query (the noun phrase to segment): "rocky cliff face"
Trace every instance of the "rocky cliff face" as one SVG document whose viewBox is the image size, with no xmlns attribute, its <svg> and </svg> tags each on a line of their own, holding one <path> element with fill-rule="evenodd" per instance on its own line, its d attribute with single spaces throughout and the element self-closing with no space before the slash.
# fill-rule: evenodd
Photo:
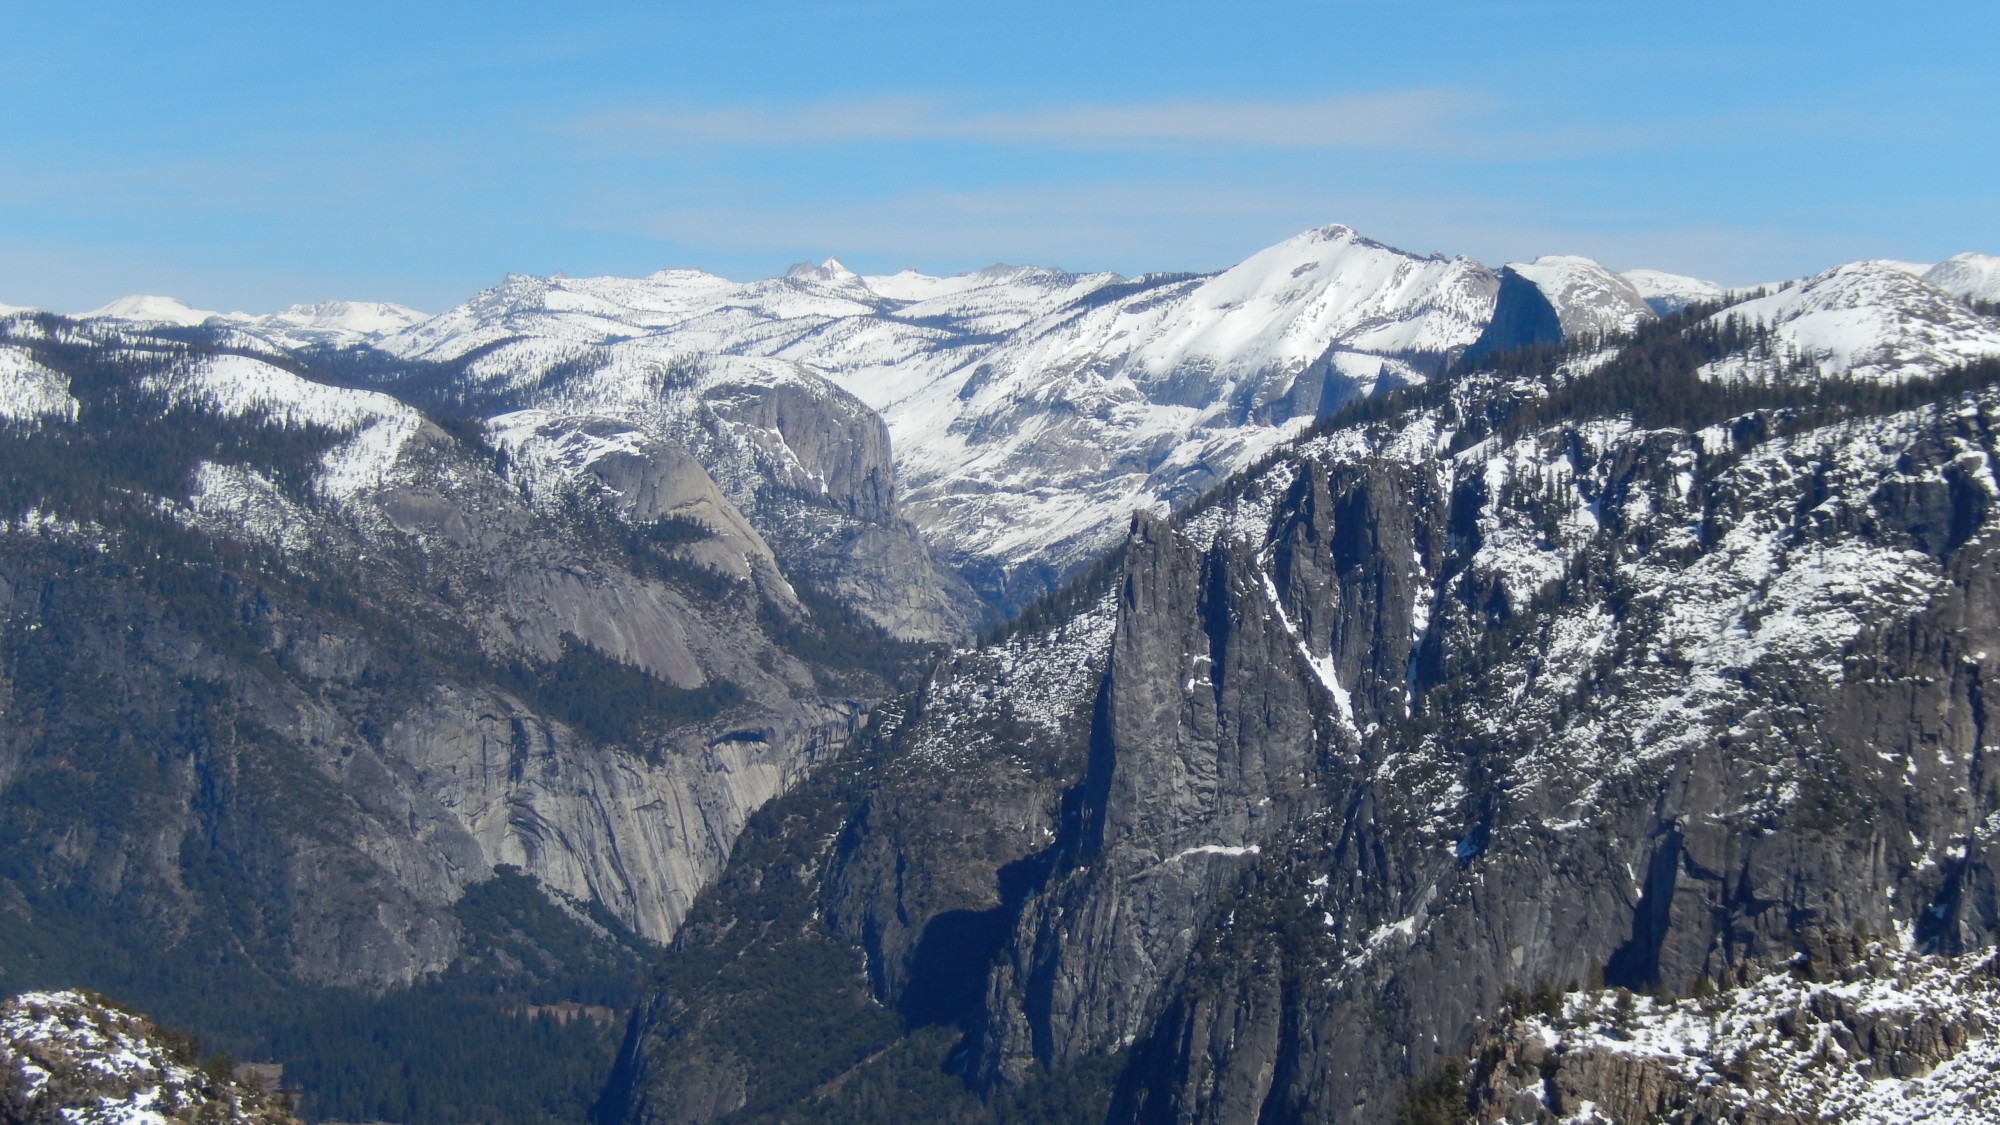
<svg viewBox="0 0 2000 1125">
<path fill-rule="evenodd" d="M 3 968 L 22 980 L 129 956 L 201 958 L 226 947 L 280 981 L 379 986 L 408 984 L 453 964 L 464 937 L 453 908 L 466 887 L 512 865 L 567 901 L 599 904 L 643 939 L 668 940 L 698 889 L 720 869 L 747 815 L 843 745 L 892 672 L 833 603 L 804 604 L 758 531 L 684 447 L 629 426 L 577 417 L 557 432 L 521 426 L 497 449 L 440 426 L 392 397 L 320 383 L 284 361 L 84 328 L 56 320 L 14 320 L 3 350 L 48 385 L 46 409 L 9 423 L 8 518 L 1 539 L 0 800 L 5 802 L 5 924 L 23 943 Z M 819 437 L 822 461 L 837 459 L 837 431 Z"/>
<path fill-rule="evenodd" d="M 835 598 L 900 639 L 926 642 L 963 636 L 983 614 L 964 580 L 937 565 L 920 533 L 902 514 L 887 426 L 872 410 L 816 373 L 789 361 L 731 356 L 692 356 L 671 340 L 650 339 L 583 345 L 567 340 L 502 337 L 468 351 L 474 337 L 454 337 L 442 361 L 391 366 L 381 386 L 449 412 L 490 418 L 495 430 L 565 447 L 559 456 L 538 456 L 537 489 L 546 502 L 583 490 L 607 493 L 611 510 L 629 524 L 633 504 L 607 476 L 603 459 L 636 442 L 675 448 L 690 457 L 764 541 L 764 550 L 789 575 Z"/>
<path fill-rule="evenodd" d="M 1914 956 L 1886 945 L 1809 933 L 1793 965 L 1696 998 L 1673 1000 L 1602 990 L 1521 1000 L 1522 1011 L 1484 1035 L 1468 1085 L 1471 1114 L 1478 1122 L 1589 1121 L 1883 1122 L 1948 1120 L 1972 1123 L 2000 1120 L 2000 1074 L 1995 1070 L 1996 992 L 1991 951 L 1955 958 Z"/>
<path fill-rule="evenodd" d="M 1909 947 L 1953 951 L 1986 942 L 1995 906 L 1986 844 L 1996 794 L 1982 758 L 1975 670 L 1995 625 L 1983 532 L 1991 491 L 1950 467 L 1987 457 L 1984 398 L 1764 441 L 1724 428 L 1691 434 L 1586 426 L 1475 446 L 1456 458 L 1431 525 L 1448 538 L 1410 680 L 1419 692 L 1410 718 L 1390 715 L 1361 744 L 1355 770 L 1335 772 L 1328 815 L 1301 823 L 1285 854 L 1258 861 L 1265 910 L 1220 924 L 1151 1030 L 1128 1115 L 1234 1121 L 1250 1106 L 1281 1119 L 1376 1120 L 1389 1111 L 1399 1085 L 1467 1050 L 1469 1027 L 1509 989 L 1598 975 L 1627 987 L 1687 990 L 1754 960 L 1788 957 L 1809 925 L 1904 935 Z"/>
<path fill-rule="evenodd" d="M 1655 316 L 1636 287 L 1574 260 L 1502 270 L 1408 255 L 1326 227 L 1214 277 L 1080 278 L 1033 270 L 863 280 L 832 263 L 748 287 L 683 272 L 636 281 L 521 278 L 359 351 L 312 350 L 339 378 L 243 326 L 136 333 L 29 316 L 0 322 L 0 501 L 0 919 L 10 974 L 116 970 L 132 981 L 253 980 L 266 990 L 443 980 L 477 957 L 512 972 L 552 947 L 479 904 L 518 867 L 561 928 L 676 942 L 609 1101 L 639 1120 L 784 1120 L 804 1103 L 836 1119 L 1378 1120 L 1471 1052 L 1509 994 L 1588 981 L 1671 992 L 1740 987 L 1821 932 L 1891 938 L 1912 957 L 1979 947 L 1995 922 L 1994 808 L 1981 670 L 1999 648 L 1991 577 L 1996 331 L 1982 310 L 1904 271 L 1861 262 L 1724 309 Z M 875 717 L 844 767 L 754 815 L 842 745 L 915 654 L 893 640 L 961 635 L 979 611 L 921 538 L 929 528 L 993 603 L 1009 605 L 1089 559 L 1114 526 L 1128 529 L 1108 562 Z"/>
<path fill-rule="evenodd" d="M 1140 518 L 1103 587 L 997 646 L 954 662 L 879 747 L 885 763 L 847 795 L 839 846 L 804 861 L 801 895 L 866 988 L 829 1012 L 901 1011 L 908 1027 L 955 1027 L 950 1050 L 890 1035 L 821 1074 L 823 1102 L 922 1049 L 985 1101 L 936 1101 L 965 1121 L 1084 1083 L 1083 1116 L 1116 1121 L 1376 1121 L 1389 1119 L 1414 1085 L 1467 1059 L 1508 996 L 1584 980 L 1679 994 L 1737 987 L 1828 933 L 1885 935 L 1912 962 L 1983 948 L 2000 918 L 1994 850 L 2000 791 L 1987 764 L 1982 667 L 2000 647 L 1992 549 L 1996 396 L 1991 369 L 1906 368 L 1892 395 L 1874 377 L 1749 385 L 1714 380 L 1720 359 L 1769 347 L 1768 334 L 1685 317 L 1653 323 L 1630 345 L 1511 375 L 1473 374 L 1358 411 L 1174 522 Z M 701 1051 L 700 1010 L 712 997 L 641 1025 L 632 1060 Z M 737 1098 L 682 1117 L 635 1109 L 640 1120 L 767 1120 L 752 1067 Z M 944 951 L 988 969 L 928 1008 Z M 731 958 L 783 964 L 775 950 L 737 936 Z M 750 911 L 751 895 L 714 902 L 719 918 Z"/>
</svg>

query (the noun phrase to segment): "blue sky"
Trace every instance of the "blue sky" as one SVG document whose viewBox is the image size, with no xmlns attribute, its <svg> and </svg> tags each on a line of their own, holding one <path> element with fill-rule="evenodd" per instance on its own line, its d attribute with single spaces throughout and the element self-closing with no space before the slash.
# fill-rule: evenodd
<svg viewBox="0 0 2000 1125">
<path fill-rule="evenodd" d="M 13 110 L 0 132 L 0 302 L 77 311 L 130 292 L 168 292 L 199 306 L 260 311 L 323 297 L 384 298 L 438 311 L 513 271 L 638 274 L 674 264 L 748 279 L 833 253 L 862 271 L 957 271 L 1001 260 L 1120 271 L 1220 268 L 1301 229 L 1336 220 L 1415 252 L 1467 253 L 1491 263 L 1561 251 L 1748 284 L 1870 255 L 1929 261 L 1966 248 L 2000 254 L 2000 4 L 1468 2 L 1372 0 L 1104 3 L 659 3 L 31 4 L 0 0 L 0 95 Z"/>
</svg>

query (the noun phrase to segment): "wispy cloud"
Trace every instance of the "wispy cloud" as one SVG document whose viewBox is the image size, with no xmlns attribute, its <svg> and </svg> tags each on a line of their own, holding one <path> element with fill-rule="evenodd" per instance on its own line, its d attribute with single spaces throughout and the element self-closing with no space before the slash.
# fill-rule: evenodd
<svg viewBox="0 0 2000 1125">
<path fill-rule="evenodd" d="M 1448 88 L 1423 88 L 1300 100 L 1185 100 L 1058 106 L 1003 112 L 966 112 L 926 98 L 887 98 L 830 102 L 784 107 L 658 108 L 590 116 L 576 123 L 578 133 L 607 136 L 645 136 L 678 143 L 737 145 L 927 141 L 1044 145 L 1080 149 L 1210 146 L 1329 149 L 1429 149 L 1456 142 L 1481 100 L 1466 92 Z"/>
</svg>

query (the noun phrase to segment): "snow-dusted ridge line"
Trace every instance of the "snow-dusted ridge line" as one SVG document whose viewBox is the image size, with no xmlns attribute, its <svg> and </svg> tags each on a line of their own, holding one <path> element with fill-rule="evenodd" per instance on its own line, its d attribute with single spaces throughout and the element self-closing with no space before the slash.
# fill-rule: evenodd
<svg viewBox="0 0 2000 1125">
<path fill-rule="evenodd" d="M 1411 257 L 1332 226 L 1287 241 L 1222 274 L 1129 286 L 1111 274 L 1078 276 L 1034 267 L 996 267 L 948 280 L 909 274 L 864 279 L 834 264 L 798 269 L 786 278 L 740 285 L 693 271 L 666 271 L 641 280 L 516 277 L 452 311 L 384 340 L 384 347 L 418 358 L 446 358 L 516 337 L 579 348 L 647 338 L 688 355 L 720 353 L 790 359 L 846 388 L 885 416 L 895 442 L 906 499 L 919 524 L 958 553 L 1025 562 L 1052 541 L 1078 559 L 1093 553 L 1134 509 L 1170 504 L 1176 480 L 1208 481 L 1263 453 L 1297 429 L 1224 415 L 1249 406 L 1261 379 L 1276 398 L 1312 364 L 1325 362 L 1340 383 L 1367 389 L 1385 376 L 1410 380 L 1408 368 L 1362 350 L 1328 353 L 1328 335 L 1345 335 L 1353 349 L 1449 348 L 1471 340 L 1491 305 L 1490 277 L 1475 263 Z M 1167 450 L 1123 468 L 1117 462 L 1138 449 Z M 1242 404 L 1204 411 L 1219 389 Z M 1311 410 L 1310 401 L 1276 410 Z"/>
<path fill-rule="evenodd" d="M 261 317 L 200 311 L 162 298 L 129 299 L 96 312 L 227 329 L 284 346 L 362 341 L 408 359 L 447 361 L 482 353 L 465 374 L 504 410 L 550 406 L 549 372 L 605 367 L 735 357 L 785 381 L 824 381 L 851 393 L 888 424 L 904 511 L 955 565 L 989 577 L 988 598 L 1014 605 L 1115 542 L 1132 511 L 1171 512 L 1297 435 L 1339 400 L 1425 379 L 1421 356 L 1447 356 L 1478 338 L 1495 311 L 1495 272 L 1470 259 L 1407 254 L 1336 224 L 1300 233 L 1216 274 L 1124 277 L 1000 265 L 952 277 L 856 274 L 835 258 L 798 265 L 782 277 L 740 283 L 694 269 L 665 269 L 642 278 L 513 276 L 455 308 L 427 319 L 399 306 L 334 301 Z M 1810 356 L 1826 371 L 1888 380 L 2000 349 L 2000 329 L 1966 311 L 1959 298 L 1991 290 L 1997 259 L 1965 254 L 1931 267 L 1858 262 L 1880 282 L 1834 299 L 1827 275 L 1789 286 L 1735 312 L 1772 322 L 1785 348 Z M 1511 267 L 1544 291 L 1570 337 L 1621 332 L 1660 312 L 1730 295 L 1708 281 L 1644 269 L 1617 274 L 1584 257 L 1547 256 Z M 624 412 L 652 410 L 627 371 Z"/>
<path fill-rule="evenodd" d="M 1959 254 L 1932 266 L 1922 274 L 1922 279 L 1935 287 L 1963 300 L 1991 302 L 2000 301 L 2000 256 L 1967 252 Z"/>
<path fill-rule="evenodd" d="M 77 319 L 109 321 L 141 327 L 205 327 L 240 331 L 258 340 L 291 349 L 324 343 L 339 346 L 368 342 L 423 321 L 428 315 L 392 302 L 332 300 L 292 306 L 274 313 L 259 315 L 194 308 L 171 296 L 137 295 L 117 299 L 97 308 L 77 315 Z"/>
<path fill-rule="evenodd" d="M 1722 300 L 1728 291 L 1721 285 L 1702 279 L 1650 269 L 1637 269 L 1623 272 L 1619 275 L 1657 313 L 1673 312 L 1692 304 Z"/>
<path fill-rule="evenodd" d="M 171 374 L 150 379 L 173 398 L 202 405 L 231 418 L 257 414 L 284 426 L 321 426 L 346 436 L 346 440 L 325 454 L 317 485 L 331 498 L 344 499 L 384 482 L 407 442 L 422 427 L 422 414 L 392 396 L 380 392 L 336 387 L 308 380 L 251 356 L 227 354 L 197 357 Z"/>
<path fill-rule="evenodd" d="M 1978 316 L 1956 298 L 1893 263 L 1866 261 L 1839 266 L 1776 292 L 1742 302 L 1715 315 L 1770 325 L 1782 347 L 1815 365 L 1825 376 L 1845 375 L 1864 380 L 1894 383 L 1912 376 L 1934 374 L 1953 365 L 2000 356 L 2000 323 Z M 1734 358 L 1704 369 L 1704 377 L 1722 379 L 1761 377 L 1762 370 Z"/>
<path fill-rule="evenodd" d="M 1556 309 L 1565 338 L 1585 338 L 1629 332 L 1656 314 L 1645 297 L 1629 278 L 1613 273 L 1592 259 L 1571 255 L 1548 255 L 1527 263 L 1509 263 L 1509 268 L 1534 284 Z"/>
</svg>

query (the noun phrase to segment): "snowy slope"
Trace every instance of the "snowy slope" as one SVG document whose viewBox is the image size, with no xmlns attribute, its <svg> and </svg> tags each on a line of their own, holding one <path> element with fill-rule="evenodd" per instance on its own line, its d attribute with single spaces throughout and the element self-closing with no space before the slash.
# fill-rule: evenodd
<svg viewBox="0 0 2000 1125">
<path fill-rule="evenodd" d="M 1957 299 L 1917 277 L 1897 263 L 1863 261 L 1843 265 L 1769 295 L 1742 303 L 1716 315 L 1771 325 L 1783 347 L 1814 363 L 1823 374 L 1887 381 L 1935 373 L 1958 363 L 2000 355 L 2000 326 L 1973 313 Z M 1758 366 L 1731 359 L 1703 371 L 1709 377 L 1728 378 L 1761 373 Z"/>
<path fill-rule="evenodd" d="M 175 298 L 155 295 L 136 295 L 116 299 L 98 308 L 78 315 L 83 319 L 110 319 L 152 325 L 197 326 L 225 314 L 210 310 L 194 309 Z M 231 319 L 248 319 L 244 314 L 228 314 Z"/>
<path fill-rule="evenodd" d="M 935 278 L 909 272 L 880 278 L 858 278 L 831 258 L 828 264 L 773 279 L 741 283 L 693 270 L 664 270 L 643 278 L 542 278 L 514 275 L 463 305 L 385 338 L 383 348 L 415 359 L 448 360 L 501 340 L 525 336 L 580 345 L 598 345 L 642 336 L 671 337 L 681 352 L 770 356 L 812 363 L 827 370 L 878 370 L 907 363 L 937 349 L 1012 331 L 1033 317 L 1117 278 L 1107 273 L 1081 278 L 1050 269 L 997 267 L 953 278 Z M 867 400 L 892 397 L 895 389 L 863 379 L 853 389 Z"/>
<path fill-rule="evenodd" d="M 340 345 L 367 340 L 401 330 L 426 319 L 428 315 L 404 306 L 387 302 L 333 300 L 311 304 L 295 305 L 276 313 L 251 318 L 238 326 L 243 330 L 291 347 L 317 343 Z"/>
<path fill-rule="evenodd" d="M 1990 302 L 2000 301 L 2000 257 L 1968 252 L 1956 255 L 1933 266 L 1923 274 L 1923 279 L 1938 288 L 1960 299 Z"/>
<path fill-rule="evenodd" d="M 148 380 L 175 400 L 200 405 L 230 418 L 255 414 L 288 426 L 319 426 L 343 436 L 345 440 L 325 454 L 317 486 L 332 499 L 345 499 L 384 483 L 406 444 L 422 425 L 421 414 L 388 394 L 315 383 L 251 356 L 223 355 L 201 358 L 175 371 L 169 378 Z"/>
<path fill-rule="evenodd" d="M 176 298 L 152 295 L 122 297 L 83 315 L 79 318 L 122 321 L 140 327 L 176 326 L 185 327 L 206 326 L 240 332 L 265 343 L 288 349 L 317 344 L 346 345 L 368 341 L 425 320 L 426 314 L 389 302 L 335 301 L 296 305 L 276 313 L 263 315 L 192 308 Z"/>
<path fill-rule="evenodd" d="M 1908 275 L 1921 278 L 1933 267 L 1933 263 L 1923 262 L 1916 262 L 1894 259 L 1873 259 L 1877 264 L 1885 268 L 1908 274 Z"/>
<path fill-rule="evenodd" d="M 1509 263 L 1513 270 L 1537 286 L 1557 312 L 1565 338 L 1577 338 L 1628 331 L 1654 315 L 1654 311 L 1630 281 L 1590 259 L 1572 255 L 1548 255 L 1529 263 Z"/>
<path fill-rule="evenodd" d="M 1407 255 L 1336 226 L 1305 232 L 1215 276 L 1124 278 L 1001 265 L 946 279 L 915 273 L 860 277 L 836 260 L 796 266 L 783 278 L 740 283 L 692 270 L 667 270 L 639 279 L 512 277 L 460 307 L 382 338 L 381 347 L 411 358 L 447 361 L 479 352 L 464 378 L 511 407 L 557 408 L 546 372 L 563 370 L 566 396 L 624 394 L 641 368 L 668 369 L 718 355 L 784 361 L 761 369 L 789 382 L 827 379 L 882 415 L 890 429 L 907 512 L 960 565 L 997 568 L 993 586 L 1007 587 L 1012 573 L 1066 569 L 1113 537 L 1133 508 L 1156 509 L 1192 496 L 1297 431 L 1333 401 L 1423 376 L 1401 357 L 1406 353 L 1447 354 L 1475 340 L 1491 312 L 1498 280 L 1477 262 Z M 643 392 L 617 405 L 621 418 L 647 410 Z M 610 381 L 567 377 L 599 367 Z"/>
<path fill-rule="evenodd" d="M 1185 501 L 1296 433 L 1341 399 L 1423 377 L 1397 354 L 1459 350 L 1477 337 L 1493 307 L 1498 279 L 1476 262 L 1411 256 L 1334 225 L 1295 236 L 1212 278 L 1144 279 L 1110 288 L 1023 326 L 1006 341 L 885 408 L 914 517 L 956 558 L 1062 570 L 1105 545 L 1134 508 L 1157 510 Z"/>
<path fill-rule="evenodd" d="M 1449 349 L 1469 342 L 1490 312 L 1494 284 L 1488 271 L 1466 259 L 1419 258 L 1366 239 L 1339 225 L 1309 231 L 1263 251 L 1195 287 L 1157 323 L 1147 340 L 1132 353 L 1132 365 L 1154 379 L 1189 365 L 1212 366 L 1219 372 L 1253 375 L 1275 369 L 1296 370 L 1315 359 L 1334 341 L 1353 351 L 1382 352 Z"/>
<path fill-rule="evenodd" d="M 440 315 L 421 320 L 401 306 L 333 302 L 264 317 L 218 316 L 160 299 L 130 299 L 100 311 L 166 323 L 208 322 L 283 345 L 364 340 L 396 355 L 429 361 L 469 360 L 461 378 L 494 410 L 607 411 L 661 433 L 664 400 L 650 400 L 662 372 L 722 371 L 722 359 L 767 361 L 730 377 L 771 378 L 788 388 L 831 383 L 882 416 L 890 433 L 904 512 L 993 600 L 1012 605 L 1113 540 L 1132 509 L 1163 510 L 1188 499 L 1265 453 L 1347 398 L 1414 381 L 1477 338 L 1493 313 L 1498 278 L 1471 259 L 1418 258 L 1331 225 L 1290 238 L 1217 275 L 1122 277 L 1002 265 L 948 278 L 914 272 L 862 277 L 835 259 L 798 265 L 782 277 L 742 283 L 692 269 L 667 269 L 642 278 L 513 277 Z M 1905 263 L 1855 263 L 1731 310 L 1776 325 L 1782 348 L 1810 355 L 1824 370 L 1888 379 L 1996 352 L 2000 335 Z M 1551 255 L 1512 267 L 1547 295 L 1569 337 L 1627 331 L 1658 312 L 1725 295 L 1711 282 L 1649 270 L 1615 274 L 1587 258 Z M 1995 259 L 1964 254 L 1927 272 L 1960 297 L 1990 291 Z M 1709 373 L 1721 378 L 1758 362 L 1740 358 Z M 717 479 L 742 504 L 750 482 Z"/>
<path fill-rule="evenodd" d="M 669 440 L 698 453 L 715 482 L 742 507 L 753 507 L 759 488 L 772 484 L 804 494 L 826 490 L 825 471 L 812 465 L 775 430 L 741 424 L 716 413 L 740 388 L 758 393 L 791 392 L 809 401 L 846 403 L 857 414 L 867 413 L 840 390 L 801 364 L 767 358 L 723 355 L 688 356 L 669 339 L 643 337 L 582 354 L 569 345 L 532 337 L 516 340 L 483 353 L 464 369 L 469 383 L 507 394 L 545 420 L 563 416 L 617 419 L 654 438 Z M 550 370 L 581 354 L 586 361 L 550 379 Z"/>
<path fill-rule="evenodd" d="M 1697 278 L 1648 269 L 1627 270 L 1620 275 L 1656 313 L 1665 314 L 1696 303 L 1721 299 L 1725 294 L 1724 288 L 1718 284 Z"/>
<path fill-rule="evenodd" d="M 31 423 L 50 416 L 74 419 L 79 406 L 69 392 L 68 379 L 35 361 L 28 349 L 0 343 L 0 419 Z"/>
</svg>

